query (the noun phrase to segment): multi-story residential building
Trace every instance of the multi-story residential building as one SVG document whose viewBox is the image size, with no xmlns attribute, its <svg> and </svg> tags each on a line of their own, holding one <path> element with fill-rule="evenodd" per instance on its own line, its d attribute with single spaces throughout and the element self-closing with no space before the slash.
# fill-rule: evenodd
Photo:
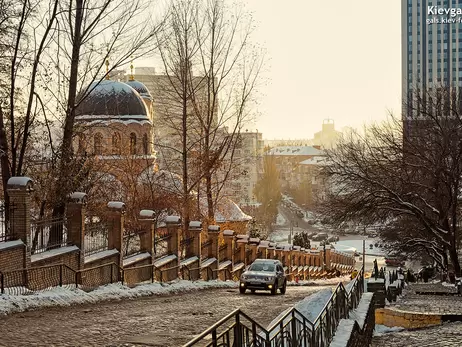
<svg viewBox="0 0 462 347">
<path fill-rule="evenodd" d="M 462 0 L 402 0 L 402 95 L 404 107 L 403 112 L 408 118 L 412 117 L 412 106 L 413 92 L 418 90 L 427 91 L 435 88 L 452 86 L 457 87 L 462 86 Z"/>
<path fill-rule="evenodd" d="M 319 146 L 282 146 L 270 149 L 266 154 L 274 156 L 275 161 L 279 174 L 282 190 L 286 193 L 294 197 L 299 204 L 309 206 L 313 201 L 313 189 L 316 184 L 316 170 L 313 169 L 313 163 L 321 160 L 325 155 Z"/>
<path fill-rule="evenodd" d="M 232 199 L 241 206 L 255 206 L 258 202 L 254 193 L 254 189 L 259 177 L 262 173 L 263 167 L 263 160 L 264 144 L 261 133 L 257 131 L 247 131 L 239 133 L 239 139 L 238 144 L 233 154 L 234 157 L 235 169 L 231 176 L 231 179 L 225 185 L 224 195 Z"/>
</svg>

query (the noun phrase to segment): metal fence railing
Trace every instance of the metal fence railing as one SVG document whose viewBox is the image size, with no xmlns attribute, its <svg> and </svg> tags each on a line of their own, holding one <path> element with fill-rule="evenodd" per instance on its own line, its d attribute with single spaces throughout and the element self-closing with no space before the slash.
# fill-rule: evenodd
<svg viewBox="0 0 462 347">
<path fill-rule="evenodd" d="M 226 244 L 219 246 L 219 260 L 221 261 L 230 260 L 228 259 L 227 258 L 227 244 Z"/>
<path fill-rule="evenodd" d="M 109 231 L 111 227 L 110 223 L 99 221 L 94 223 L 89 223 L 85 225 L 85 239 L 84 246 L 85 244 L 84 254 L 87 256 L 99 252 L 103 251 L 108 249 L 108 237 Z"/>
<path fill-rule="evenodd" d="M 168 247 L 170 240 L 172 236 L 168 233 L 164 233 L 159 235 L 154 238 L 154 256 L 155 258 L 159 258 L 168 254 L 169 250 Z"/>
<path fill-rule="evenodd" d="M 14 234 L 14 228 L 12 227 L 12 223 L 14 210 L 15 209 L 10 206 L 9 213 L 9 217 L 6 208 L 5 202 L 4 201 L 0 201 L 0 242 L 4 242 L 14 240 L 18 237 Z"/>
<path fill-rule="evenodd" d="M 312 322 L 294 307 L 269 328 L 265 328 L 252 319 L 239 309 L 231 313 L 182 347 L 203 346 L 231 346 L 236 347 L 255 346 L 276 347 L 281 346 L 304 347 L 327 347 L 332 340 L 341 318 L 348 318 L 349 311 L 357 307 L 364 288 L 363 268 L 361 270 L 351 286 L 348 292 L 342 283 L 338 284 L 331 296 L 316 319 Z"/>
<path fill-rule="evenodd" d="M 207 240 L 209 241 L 202 242 L 201 245 L 201 258 L 204 259 L 208 257 L 209 253 L 209 246 L 210 248 L 212 244 L 212 240 Z"/>
<path fill-rule="evenodd" d="M 105 284 L 117 282 L 121 280 L 123 276 L 123 271 L 116 263 L 108 263 L 96 267 L 80 270 L 75 270 L 64 264 L 57 264 L 10 271 L 0 272 L 0 290 L 1 294 L 19 295 L 24 294 L 30 294 L 48 290 L 54 287 L 70 286 L 74 288 L 79 288 L 85 290 L 90 290 Z"/>
<path fill-rule="evenodd" d="M 34 254 L 41 253 L 53 249 L 63 247 L 69 245 L 67 231 L 66 218 L 51 218 L 53 219 L 48 219 L 33 221 L 31 224 L 31 240 L 32 244 L 31 249 L 31 253 Z"/>
</svg>

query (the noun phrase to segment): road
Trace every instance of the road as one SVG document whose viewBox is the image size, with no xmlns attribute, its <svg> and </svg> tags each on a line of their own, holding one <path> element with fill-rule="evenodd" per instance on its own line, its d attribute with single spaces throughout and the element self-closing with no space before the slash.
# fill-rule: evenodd
<svg viewBox="0 0 462 347">
<path fill-rule="evenodd" d="M 16 314 L 0 318 L 0 346 L 105 346 L 110 347 L 135 346 L 180 346 L 234 310 L 240 308 L 265 327 L 281 312 L 307 296 L 326 287 L 289 287 L 285 295 L 272 296 L 266 293 L 239 295 L 237 289 L 221 289 L 205 290 L 166 296 L 159 296 L 120 301 L 78 306 L 47 309 Z"/>
</svg>

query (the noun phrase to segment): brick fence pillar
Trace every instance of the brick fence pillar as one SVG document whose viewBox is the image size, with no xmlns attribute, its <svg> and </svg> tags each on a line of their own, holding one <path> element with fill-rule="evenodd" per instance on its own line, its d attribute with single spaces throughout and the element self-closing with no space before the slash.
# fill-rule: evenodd
<svg viewBox="0 0 462 347">
<path fill-rule="evenodd" d="M 268 258 L 267 253 L 267 249 L 269 245 L 269 241 L 260 241 L 259 246 L 258 244 L 257 251 L 260 252 L 261 252 L 261 258 L 266 259 Z"/>
<path fill-rule="evenodd" d="M 195 237 L 194 238 L 191 245 L 192 256 L 194 256 L 198 257 L 199 261 L 199 268 L 201 265 L 201 261 L 202 251 L 201 247 L 202 237 L 202 222 L 198 221 L 190 221 L 188 230 L 191 237 Z"/>
<path fill-rule="evenodd" d="M 141 224 L 142 228 L 142 232 L 139 236 L 140 240 L 140 252 L 145 252 L 150 253 L 153 260 L 154 254 L 154 239 L 155 217 L 156 213 L 152 210 L 140 210 L 140 218 L 139 220 Z"/>
<path fill-rule="evenodd" d="M 249 248 L 251 251 L 250 259 L 250 263 L 251 263 L 257 259 L 257 248 L 260 241 L 260 239 L 258 238 L 249 238 L 249 242 L 248 244 Z"/>
<path fill-rule="evenodd" d="M 212 241 L 212 243 L 210 247 L 209 248 L 210 251 L 209 258 L 213 258 L 212 257 L 217 259 L 217 261 L 218 265 L 220 261 L 219 256 L 219 240 L 220 226 L 216 225 L 211 225 L 209 226 L 208 227 L 208 239 Z"/>
<path fill-rule="evenodd" d="M 25 251 L 23 254 L 22 264 L 17 264 L 23 268 L 28 268 L 31 264 L 31 222 L 30 209 L 31 201 L 30 194 L 33 189 L 33 181 L 27 177 L 11 177 L 7 183 L 7 192 L 10 199 L 10 204 L 9 208 L 10 214 L 10 221 L 9 219 L 10 226 L 9 233 L 18 239 L 22 240 L 25 245 Z"/>
<path fill-rule="evenodd" d="M 121 268 L 123 264 L 123 243 L 124 223 L 125 207 L 125 203 L 121 202 L 112 201 L 107 204 L 108 212 L 108 216 L 109 222 L 113 229 L 108 231 L 108 249 L 115 249 L 119 251 L 119 259 L 118 264 Z"/>
<path fill-rule="evenodd" d="M 75 192 L 70 194 L 66 208 L 66 212 L 68 240 L 71 245 L 77 246 L 80 250 L 79 254 L 78 269 L 79 270 L 84 268 L 85 237 L 85 220 L 86 208 L 87 194 L 80 192 Z"/>
<path fill-rule="evenodd" d="M 168 254 L 172 254 L 177 256 L 179 262 L 180 257 L 179 250 L 180 250 L 179 243 L 179 234 L 180 230 L 179 229 L 181 226 L 181 218 L 178 216 L 167 216 L 165 220 L 166 225 L 168 232 L 170 236 L 168 243 Z"/>
<path fill-rule="evenodd" d="M 231 261 L 232 264 L 234 264 L 234 242 L 235 232 L 232 230 L 224 230 L 223 233 L 224 241 L 226 246 L 225 257 L 227 260 Z"/>
</svg>

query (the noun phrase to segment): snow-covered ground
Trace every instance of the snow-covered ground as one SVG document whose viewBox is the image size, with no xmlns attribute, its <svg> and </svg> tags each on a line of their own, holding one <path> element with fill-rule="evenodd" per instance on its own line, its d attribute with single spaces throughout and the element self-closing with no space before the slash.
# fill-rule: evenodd
<svg viewBox="0 0 462 347">
<path fill-rule="evenodd" d="M 239 283 L 232 281 L 198 281 L 194 282 L 183 280 L 179 280 L 168 284 L 154 283 L 149 283 L 130 288 L 121 284 L 109 284 L 101 287 L 90 292 L 86 292 L 80 289 L 67 287 L 59 287 L 53 288 L 47 291 L 18 296 L 5 294 L 0 296 L 0 315 L 4 315 L 18 312 L 22 312 L 40 308 L 60 306 L 70 306 L 76 304 L 89 304 L 109 300 L 115 300 L 130 299 L 145 296 L 172 294 L 196 290 L 211 288 L 237 288 Z"/>
<path fill-rule="evenodd" d="M 297 283 L 294 281 L 288 282 L 289 287 L 290 286 L 318 286 L 331 285 L 335 285 L 341 282 L 343 283 L 348 282 L 350 281 L 350 277 L 349 275 L 347 276 L 337 277 L 328 279 L 310 280 L 306 280 L 300 281 Z"/>
<path fill-rule="evenodd" d="M 388 333 L 400 331 L 404 330 L 404 328 L 402 327 L 388 327 L 384 325 L 376 324 L 374 329 L 374 333 L 373 336 L 380 336 L 384 335 Z"/>
<path fill-rule="evenodd" d="M 285 217 L 280 213 L 277 215 L 276 224 L 278 226 L 283 226 L 287 224 L 287 221 Z"/>
<path fill-rule="evenodd" d="M 22 312 L 42 308 L 60 306 L 70 306 L 76 304 L 87 304 L 96 303 L 101 301 L 131 299 L 146 296 L 172 294 L 212 288 L 238 288 L 238 282 L 230 281 L 194 281 L 178 280 L 168 283 L 150 283 L 142 284 L 132 288 L 125 286 L 120 283 L 110 284 L 102 286 L 90 292 L 86 292 L 73 286 L 67 286 L 51 288 L 49 290 L 35 293 L 30 291 L 27 295 L 11 295 L 7 293 L 0 296 L 0 315 L 5 315 L 18 312 Z M 289 282 L 288 286 L 317 286 L 334 285 L 341 281 L 346 282 L 350 278 L 344 277 L 321 280 L 301 281 L 298 284 L 294 282 Z"/>
</svg>

